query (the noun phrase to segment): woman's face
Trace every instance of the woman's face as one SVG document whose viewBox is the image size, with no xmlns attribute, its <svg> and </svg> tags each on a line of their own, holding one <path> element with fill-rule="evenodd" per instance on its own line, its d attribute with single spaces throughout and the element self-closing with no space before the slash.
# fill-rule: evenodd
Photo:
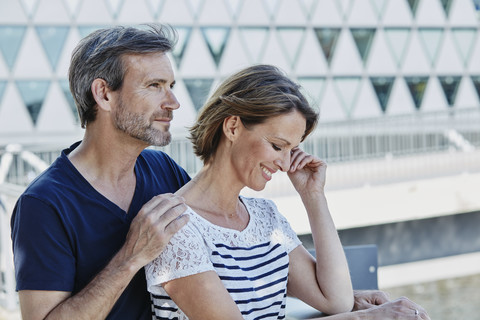
<svg viewBox="0 0 480 320">
<path fill-rule="evenodd" d="M 271 180 L 273 174 L 279 170 L 284 171 L 288 171 L 290 167 L 291 155 L 291 151 L 299 145 L 306 128 L 306 120 L 302 114 L 296 111 L 274 117 L 261 124 L 251 126 L 247 129 L 240 122 L 238 139 L 235 140 L 231 159 L 235 173 L 243 185 L 258 191 L 264 189 L 267 182 Z"/>
</svg>

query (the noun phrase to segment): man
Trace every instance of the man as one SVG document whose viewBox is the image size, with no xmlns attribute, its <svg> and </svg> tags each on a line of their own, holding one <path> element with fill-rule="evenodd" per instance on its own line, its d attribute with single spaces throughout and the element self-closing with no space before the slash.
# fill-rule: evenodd
<svg viewBox="0 0 480 320">
<path fill-rule="evenodd" d="M 157 195 L 174 192 L 190 179 L 186 172 L 164 153 L 144 149 L 150 145 L 163 146 L 171 142 L 169 128 L 173 110 L 180 107 L 172 91 L 175 82 L 171 64 L 165 53 L 172 49 L 171 30 L 164 27 L 153 26 L 147 30 L 119 27 L 96 31 L 81 41 L 73 53 L 69 74 L 71 90 L 77 105 L 82 126 L 86 128 L 83 140 L 62 152 L 61 156 L 30 185 L 18 201 L 12 217 L 12 235 L 17 286 L 23 319 L 66 318 L 84 319 L 151 319 L 150 302 L 146 287 L 143 266 L 158 255 L 175 232 L 187 222 L 186 217 L 177 218 L 185 209 L 184 202 L 170 194 Z"/>
<path fill-rule="evenodd" d="M 180 107 L 172 91 L 175 81 L 171 65 L 166 53 L 173 49 L 172 29 L 154 25 L 147 29 L 127 28 L 119 26 L 96 31 L 81 41 L 73 53 L 69 74 L 70 87 L 85 131 L 83 140 L 64 150 L 57 160 L 28 187 L 18 200 L 12 216 L 12 235 L 17 287 L 23 319 L 152 319 L 143 266 L 158 256 L 174 233 L 187 223 L 187 216 L 180 216 L 186 208 L 182 199 L 171 195 L 190 179 L 184 170 L 164 153 L 147 149 L 150 145 L 163 146 L 170 142 L 169 126 L 175 109 Z M 389 303 L 382 292 L 358 292 L 355 297 L 356 309 L 369 309 L 351 313 L 351 319 L 361 316 L 371 319 L 413 319 L 414 310 L 424 311 L 406 298 Z"/>
</svg>

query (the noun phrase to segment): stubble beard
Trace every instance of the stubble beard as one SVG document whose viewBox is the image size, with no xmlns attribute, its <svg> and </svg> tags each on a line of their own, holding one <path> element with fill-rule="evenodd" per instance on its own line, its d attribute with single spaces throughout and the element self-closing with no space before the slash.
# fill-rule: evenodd
<svg viewBox="0 0 480 320">
<path fill-rule="evenodd" d="M 163 131 L 153 128 L 152 123 L 141 114 L 128 111 L 122 100 L 114 116 L 114 123 L 116 128 L 134 138 L 142 141 L 150 145 L 162 147 L 168 145 L 171 141 L 171 134 L 168 130 Z"/>
</svg>

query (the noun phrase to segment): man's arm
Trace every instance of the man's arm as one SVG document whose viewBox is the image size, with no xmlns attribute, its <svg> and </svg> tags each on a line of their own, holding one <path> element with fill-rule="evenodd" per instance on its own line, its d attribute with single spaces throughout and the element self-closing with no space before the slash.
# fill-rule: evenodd
<svg viewBox="0 0 480 320">
<path fill-rule="evenodd" d="M 142 267 L 160 254 L 172 236 L 188 222 L 188 216 L 178 217 L 187 209 L 182 199 L 170 194 L 155 197 L 145 204 L 132 222 L 124 245 L 103 270 L 83 289 L 72 297 L 69 292 L 51 291 L 25 290 L 19 292 L 20 305 L 23 319 L 27 320 L 46 319 L 64 319 L 72 316 L 78 319 L 104 319 L 134 276 Z"/>
</svg>

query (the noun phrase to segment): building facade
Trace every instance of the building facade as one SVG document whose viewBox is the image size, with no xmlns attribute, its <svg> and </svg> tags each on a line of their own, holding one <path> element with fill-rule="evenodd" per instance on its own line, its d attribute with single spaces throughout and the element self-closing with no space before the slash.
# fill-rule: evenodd
<svg viewBox="0 0 480 320">
<path fill-rule="evenodd" d="M 72 97 L 69 92 L 67 74 L 71 52 L 80 39 L 95 29 L 110 25 L 135 25 L 154 22 L 167 23 L 175 27 L 179 35 L 178 45 L 170 56 L 177 77 L 176 94 L 182 106 L 175 114 L 173 130 L 180 133 L 194 121 L 197 112 L 207 96 L 224 77 L 245 66 L 257 63 L 267 63 L 277 65 L 302 85 L 311 102 L 320 110 L 322 122 L 352 121 L 401 115 L 414 115 L 440 111 L 480 108 L 480 1 L 476 0 L 0 0 L 0 145 L 11 143 L 53 143 L 62 139 L 72 140 L 82 135 Z"/>
</svg>

